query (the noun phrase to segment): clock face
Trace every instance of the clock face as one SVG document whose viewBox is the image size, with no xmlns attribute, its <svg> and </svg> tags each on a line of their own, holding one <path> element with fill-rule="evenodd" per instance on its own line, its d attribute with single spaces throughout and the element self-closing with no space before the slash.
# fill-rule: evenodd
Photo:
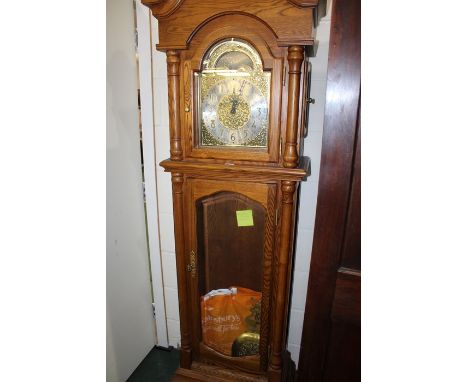
<svg viewBox="0 0 468 382">
<path fill-rule="evenodd" d="M 204 60 L 204 68 L 201 73 L 197 74 L 199 93 L 198 111 L 199 119 L 199 141 L 201 146 L 226 146 L 267 147 L 267 142 L 269 119 L 269 105 L 270 73 L 263 71 L 261 60 L 257 52 L 248 44 L 238 40 L 230 39 L 217 44 L 209 51 L 207 56 Z"/>
<path fill-rule="evenodd" d="M 202 112 L 202 122 L 207 128 L 210 135 L 224 145 L 241 145 L 245 146 L 263 132 L 266 132 L 268 123 L 268 107 L 267 98 L 249 81 L 240 77 L 233 77 L 231 78 L 223 78 L 211 88 L 202 102 L 201 108 Z"/>
</svg>

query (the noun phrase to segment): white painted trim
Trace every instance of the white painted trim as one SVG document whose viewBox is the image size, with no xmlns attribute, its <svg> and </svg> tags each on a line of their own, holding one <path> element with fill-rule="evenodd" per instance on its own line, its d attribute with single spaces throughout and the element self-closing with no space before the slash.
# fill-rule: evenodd
<svg viewBox="0 0 468 382">
<path fill-rule="evenodd" d="M 151 13 L 149 9 L 141 4 L 141 0 L 136 0 L 136 13 L 138 38 L 139 71 L 141 115 L 144 170 L 147 216 L 149 249 L 151 266 L 152 284 L 155 307 L 157 340 L 158 346 L 169 347 L 164 297 L 163 278 L 159 234 L 157 190 L 155 164 L 156 160 L 154 144 L 153 93 L 152 74 L 152 47 L 151 24 Z"/>
</svg>

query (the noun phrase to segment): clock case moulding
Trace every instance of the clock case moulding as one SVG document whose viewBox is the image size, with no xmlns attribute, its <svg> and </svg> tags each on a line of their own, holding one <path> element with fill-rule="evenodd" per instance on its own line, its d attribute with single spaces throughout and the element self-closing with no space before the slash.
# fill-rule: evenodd
<svg viewBox="0 0 468 382">
<path fill-rule="evenodd" d="M 170 143 L 170 158 L 160 163 L 172 176 L 177 272 L 181 333 L 180 366 L 173 380 L 253 380 L 284 381 L 293 379 L 295 368 L 286 349 L 286 341 L 298 186 L 310 173 L 310 160 L 302 155 L 304 137 L 306 133 L 310 68 L 306 57 L 313 54 L 317 44 L 314 37 L 318 21 L 325 13 L 326 0 L 274 0 L 270 1 L 226 0 L 142 0 L 158 20 L 159 42 L 155 48 L 167 54 Z M 203 271 L 197 272 L 197 263 L 201 258 L 199 237 L 197 231 L 198 201 L 214 196 L 213 205 L 224 199 L 242 199 L 242 203 L 261 206 L 265 212 L 260 348 L 259 359 L 251 362 L 248 357 L 237 359 L 225 357 L 205 346 L 200 342 L 199 301 L 199 286 Z M 193 74 L 201 70 L 203 57 L 215 43 L 230 38 L 244 40 L 256 49 L 262 59 L 264 69 L 271 72 L 269 116 L 268 147 L 260 149 L 237 147 L 200 147 L 197 141 L 196 91 Z"/>
</svg>

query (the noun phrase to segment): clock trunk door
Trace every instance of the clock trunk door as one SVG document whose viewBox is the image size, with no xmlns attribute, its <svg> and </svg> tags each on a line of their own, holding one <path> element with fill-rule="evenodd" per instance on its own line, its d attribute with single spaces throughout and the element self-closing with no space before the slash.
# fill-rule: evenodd
<svg viewBox="0 0 468 382">
<path fill-rule="evenodd" d="M 206 360 L 226 366 L 260 373 L 266 370 L 267 363 L 270 297 L 271 264 L 275 225 L 275 211 L 276 185 L 234 182 L 229 184 L 216 181 L 194 179 L 188 181 L 188 200 L 190 215 L 189 263 L 188 269 L 191 303 L 193 315 L 192 327 L 194 335 L 193 344 L 196 360 Z"/>
</svg>

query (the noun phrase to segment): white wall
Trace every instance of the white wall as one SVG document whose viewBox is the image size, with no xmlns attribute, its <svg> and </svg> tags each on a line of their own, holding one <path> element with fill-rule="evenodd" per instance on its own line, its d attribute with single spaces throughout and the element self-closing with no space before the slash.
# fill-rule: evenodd
<svg viewBox="0 0 468 382">
<path fill-rule="evenodd" d="M 312 66 L 311 97 L 315 99 L 315 104 L 310 104 L 309 121 L 309 133 L 304 144 L 304 155 L 310 156 L 312 164 L 311 175 L 301 188 L 301 203 L 299 212 L 293 290 L 291 305 L 291 318 L 289 327 L 288 348 L 291 352 L 293 359 L 297 364 L 301 339 L 309 268 L 311 253 L 318 185 L 326 86 L 326 80 L 330 26 L 330 19 L 328 15 L 321 20 L 316 36 L 320 43 L 316 57 L 310 59 Z M 170 174 L 164 173 L 162 168 L 157 166 L 157 175 L 159 214 L 163 272 L 169 343 L 175 347 L 180 341 L 179 320 L 173 222 L 171 180 Z M 153 68 L 156 158 L 158 163 L 170 156 L 167 87 L 166 55 L 153 47 Z M 158 43 L 157 21 L 153 16 L 152 23 L 153 42 Z"/>
<path fill-rule="evenodd" d="M 150 255 L 152 284 L 157 340 L 157 346 L 168 347 L 168 337 L 166 313 L 164 299 L 164 291 L 159 229 L 159 210 L 157 196 L 156 168 L 157 166 L 155 152 L 154 116 L 153 107 L 152 53 L 153 45 L 151 38 L 151 21 L 152 15 L 150 9 L 136 0 L 136 14 L 138 34 L 138 52 L 141 119 L 143 154 L 146 204 L 148 244 Z"/>
<path fill-rule="evenodd" d="M 157 190 L 158 194 L 160 238 L 161 260 L 163 272 L 164 294 L 169 344 L 177 347 L 180 343 L 180 328 L 177 287 L 174 233 L 171 178 L 169 173 L 164 173 L 163 167 L 158 165 L 161 161 L 170 157 L 168 102 L 167 76 L 166 57 L 165 53 L 156 51 L 155 44 L 159 42 L 158 35 L 157 20 L 152 16 L 153 52 L 153 81 L 154 103 L 154 118 L 155 138 Z"/>
<path fill-rule="evenodd" d="M 315 104 L 309 104 L 309 114 L 308 135 L 304 142 L 304 155 L 311 159 L 311 175 L 306 181 L 301 183 L 299 212 L 298 214 L 295 261 L 288 339 L 288 348 L 294 361 L 298 364 L 306 298 L 315 219 L 320 163 L 325 102 L 330 28 L 330 11 L 321 19 L 316 37 L 319 42 L 317 53 L 315 57 L 309 59 L 312 66 L 310 97 L 315 99 Z M 331 1 L 327 10 L 330 10 Z"/>
<path fill-rule="evenodd" d="M 142 189 L 142 179 L 140 157 L 137 97 L 137 70 L 135 52 L 134 13 L 132 1 L 126 0 L 107 0 L 107 75 L 106 79 L 107 91 L 107 177 L 106 181 L 107 215 L 107 278 L 106 282 L 107 306 L 107 382 L 121 382 L 126 380 L 146 355 L 156 342 L 154 322 L 152 314 L 152 302 Z M 85 274 L 82 282 L 86 282 Z"/>
</svg>

